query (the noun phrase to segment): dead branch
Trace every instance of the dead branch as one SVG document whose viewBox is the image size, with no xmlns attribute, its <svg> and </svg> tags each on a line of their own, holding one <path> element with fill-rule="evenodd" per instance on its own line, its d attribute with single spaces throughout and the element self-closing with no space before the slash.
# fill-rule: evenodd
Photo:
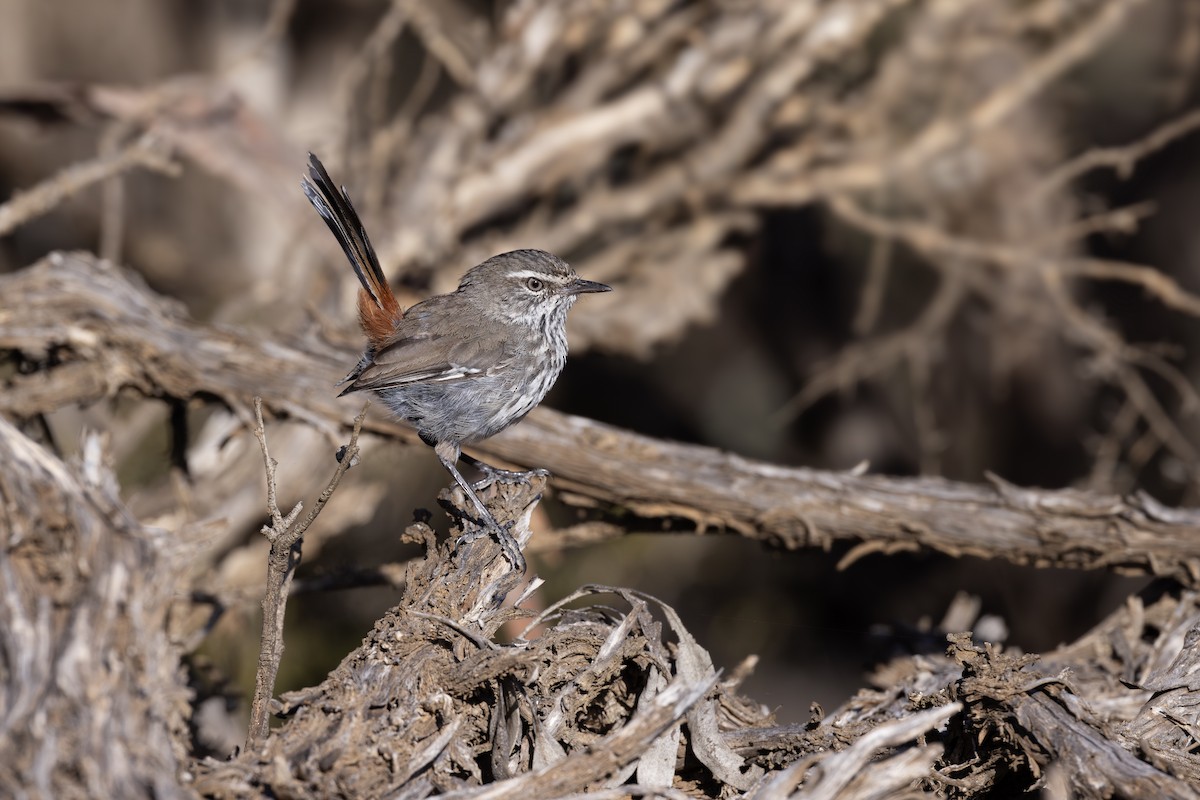
<svg viewBox="0 0 1200 800">
<path fill-rule="evenodd" d="M 495 540 L 468 536 L 437 545 L 430 529 L 419 522 L 407 535 L 426 544 L 427 558 L 408 567 L 405 598 L 321 686 L 284 696 L 280 709 L 289 722 L 231 763 L 200 763 L 196 788 L 208 797 L 258 796 L 284 791 L 309 797 L 349 792 L 376 795 L 399 791 L 461 791 L 470 797 L 563 796 L 596 784 L 623 784 L 661 736 L 674 736 L 716 681 L 711 660 L 688 638 L 674 656 L 660 639 L 663 627 L 653 620 L 653 603 L 621 590 L 608 590 L 621 596 L 631 609 L 624 615 L 602 607 L 566 611 L 561 603 L 536 621 L 549 627 L 535 639 L 501 646 L 490 641 L 498 626 L 519 613 L 502 605 L 516 575 Z M 529 539 L 528 522 L 545 482 L 537 477 L 527 484 L 492 484 L 485 499 L 501 524 L 513 524 L 514 537 L 522 547 Z M 457 490 L 446 495 L 465 534 L 476 530 L 463 496 Z M 480 760 L 490 761 L 491 784 L 481 788 Z M 285 774 L 277 770 L 281 758 L 293 759 L 305 753 Z M 390 714 L 346 713 L 348 709 L 386 708 Z M 686 637 L 676 617 L 664 608 L 675 634 Z M 676 754 L 674 746 L 668 755 L 673 774 Z M 594 589 L 579 593 L 583 598 L 606 590 Z M 735 765 L 744 760 L 728 751 Z"/>
<path fill-rule="evenodd" d="M 916 220 L 888 219 L 869 212 L 846 196 L 831 199 L 830 208 L 845 220 L 879 238 L 899 241 L 919 252 L 932 256 L 950 257 L 968 262 L 976 262 L 1016 271 L 1033 268 L 1065 276 L 1123 282 L 1139 287 L 1165 307 L 1193 316 L 1200 316 L 1200 297 L 1183 288 L 1170 276 L 1148 266 L 1101 259 L 1067 256 L 1023 244 L 977 241 L 956 237 L 942 228 Z"/>
<path fill-rule="evenodd" d="M 533 242 L 577 261 L 582 271 L 635 289 L 648 282 L 668 282 L 681 302 L 670 304 L 671 317 L 648 331 L 599 323 L 618 312 L 658 320 L 664 309 L 652 291 L 632 291 L 619 302 L 609 299 L 578 315 L 575 342 L 639 354 L 713 314 L 715 298 L 744 264 L 744 256 L 728 246 L 728 237 L 758 225 L 751 213 L 764 205 L 798 206 L 842 193 L 894 188 L 920 200 L 896 175 L 916 177 L 948 160 L 980 158 L 989 165 L 986 178 L 1009 165 L 994 163 L 987 136 L 1029 138 L 1006 127 L 1065 71 L 1096 51 L 1145 0 L 1087 0 L 1088 14 L 1061 15 L 1039 33 L 1050 38 L 1043 53 L 1019 51 L 1003 14 L 974 4 L 952 12 L 919 0 L 803 4 L 772 0 L 748 8 L 717 3 L 678 7 L 652 0 L 624 5 L 568 1 L 544 9 L 516 5 L 495 33 L 461 4 L 396 3 L 379 22 L 367 45 L 342 69 L 331 116 L 350 126 L 335 149 L 366 154 L 347 161 L 376 207 L 380 182 L 393 175 L 395 187 L 370 229 L 394 232 L 377 245 L 388 273 L 413 277 L 435 272 L 443 284 L 488 254 Z M 55 98 L 40 90 L 41 113 L 113 119 L 153 133 L 201 168 L 270 203 L 288 230 L 309 219 L 301 203 L 281 203 L 278 187 L 293 185 L 300 149 L 269 135 L 273 130 L 219 85 L 189 78 L 142 89 L 96 86 Z M 934 117 L 920 130 L 908 131 L 890 116 L 893 103 L 922 105 L 919 84 L 928 79 L 911 43 L 935 39 L 944 50 L 944 31 L 970 18 L 978 36 L 1012 52 L 1016 73 L 969 95 L 978 101 L 956 114 Z M 351 114 L 388 74 L 386 48 L 410 22 L 431 61 L 456 81 L 462 91 L 414 124 L 424 102 L 400 108 L 390 120 L 373 110 L 356 136 Z M 902 75 L 899 85 L 881 80 L 874 101 L 838 113 L 847 75 L 824 66 L 854 63 L 877 49 L 867 42 L 886 41 L 873 68 Z M 663 259 L 671 241 L 699 229 L 709 231 L 685 257 Z M 615 158 L 631 146 L 637 150 L 632 177 L 615 181 L 608 176 Z M 969 72 L 978 66 L 969 51 L 942 55 Z M 531 207 L 511 226 L 493 222 L 523 203 Z M 255 276 L 268 296 L 278 277 L 263 269 Z M 290 6 L 280 3 L 266 29 L 275 32 Z M 953 202 L 979 187 L 962 185 L 943 200 Z M 893 40 L 879 33 L 896 24 L 908 34 Z M 1037 152 L 1019 166 L 1036 170 Z M 853 131 L 870 131 L 860 146 Z"/>
<path fill-rule="evenodd" d="M 256 397 L 254 403 L 256 424 L 254 433 L 259 442 L 265 465 L 268 508 L 272 524 L 263 527 L 262 532 L 270 542 L 266 587 L 262 603 L 263 618 L 261 646 L 251 710 L 251 719 L 246 747 L 250 749 L 262 743 L 269 730 L 268 712 L 283 651 L 284 616 L 289 591 L 296 569 L 299 565 L 304 534 L 320 513 L 337 487 L 346 471 L 355 464 L 358 456 L 358 440 L 369 402 L 356 418 L 349 442 L 339 453 L 338 465 L 326 487 L 307 516 L 296 524 L 303 505 L 299 503 L 286 515 L 282 514 L 277 504 L 276 462 L 269 456 L 260 398 Z"/>
<path fill-rule="evenodd" d="M 836 764 L 841 756 L 870 749 L 870 735 L 884 736 L 895 719 L 916 726 L 915 709 L 936 719 L 948 700 L 963 708 L 934 739 L 946 747 L 929 782 L 945 791 L 967 796 L 1013 779 L 1024 786 L 1042 780 L 1053 769 L 1071 797 L 1102 798 L 1121 796 L 1195 798 L 1194 780 L 1200 760 L 1194 755 L 1197 733 L 1193 726 L 1195 690 L 1179 671 L 1193 660 L 1190 633 L 1200 621 L 1197 593 L 1173 588 L 1161 593 L 1145 607 L 1137 597 L 1076 642 L 1044 655 L 1020 655 L 973 643 L 969 634 L 951 634 L 946 655 L 900 658 L 880 668 L 874 678 L 876 689 L 865 690 L 808 728 L 731 731 L 727 739 L 742 752 L 762 752 L 791 738 L 791 749 L 802 754 L 849 748 L 825 759 Z M 771 779 L 793 783 L 812 765 L 801 758 Z M 1150 682 L 1163 693 L 1155 694 L 1136 684 L 1146 675 L 1158 676 Z"/>
<path fill-rule="evenodd" d="M 785 548 L 828 547 L 841 540 L 859 544 L 846 561 L 874 552 L 925 547 L 956 556 L 1001 557 L 1016 563 L 1085 569 L 1102 568 L 1196 580 L 1200 545 L 1194 535 L 1200 511 L 1166 508 L 1145 494 L 1125 498 L 1071 490 L 1047 491 L 1014 487 L 996 479 L 990 488 L 935 479 L 903 479 L 768 465 L 708 448 L 664 442 L 598 423 L 543 410 L 479 447 L 514 463 L 549 468 L 565 502 L 601 509 L 614 506 L 646 518 L 680 517 L 698 529 L 719 528 Z M 58 254 L 21 273 L 0 277 L 0 293 L 20 300 L 0 314 L 0 348 L 35 366 L 54 351 L 57 366 L 13 377 L 0 399 L 0 411 L 20 417 L 75 403 L 92 403 L 130 388 L 152 397 L 216 397 L 244 414 L 258 395 L 272 411 L 333 430 L 351 428 L 353 411 L 331 391 L 354 354 L 308 343 L 268 341 L 263 334 L 199 325 L 119 268 L 83 255 Z M 412 433 L 392 422 L 376 419 L 366 421 L 368 431 L 412 441 Z"/>
<path fill-rule="evenodd" d="M 1194 131 L 1200 126 L 1200 111 L 1194 111 L 1182 115 L 1162 125 L 1137 141 L 1123 146 L 1092 149 L 1061 165 L 1046 177 L 1037 189 L 1038 194 L 1048 193 L 1061 188 L 1085 174 L 1094 170 L 1105 168 L 1114 170 L 1120 178 L 1128 178 L 1139 163 L 1152 154 Z"/>
<path fill-rule="evenodd" d="M 928 775 L 929 770 L 943 753 L 939 745 L 927 745 L 893 756 L 891 760 L 870 764 L 878 755 L 911 742 L 939 729 L 964 708 L 960 702 L 948 704 L 915 713 L 889 723 L 882 724 L 861 737 L 851 746 L 818 762 L 818 777 L 805 784 L 804 797 L 825 800 L 848 796 L 884 796 L 901 790 Z"/>
<path fill-rule="evenodd" d="M 978 263 L 1038 276 L 1043 288 L 1039 301 L 1049 303 L 1057 313 L 1058 335 L 1085 350 L 1097 368 L 1095 372 L 1123 390 L 1137 416 L 1134 422 L 1143 418 L 1153 434 L 1152 446 L 1170 449 L 1187 466 L 1197 462 L 1195 449 L 1163 405 L 1150 389 L 1142 372 L 1152 372 L 1163 378 L 1174 388 L 1186 413 L 1200 409 L 1200 398 L 1188 377 L 1162 358 L 1128 344 L 1108 323 L 1078 306 L 1066 282 L 1070 275 L 1135 284 L 1165 306 L 1193 316 L 1200 315 L 1200 298 L 1188 292 L 1168 276 L 1145 266 L 1058 255 L 1053 242 L 1085 234 L 1100 225 L 1135 226 L 1138 214 L 1129 209 L 1108 212 L 1093 220 L 1082 220 L 1049 237 L 1050 250 L 1043 249 L 1042 243 L 1011 245 L 1002 242 L 979 242 L 953 237 L 939 227 L 914 220 L 887 219 L 863 209 L 849 197 L 834 197 L 830 204 L 833 211 L 851 224 L 881 239 L 900 241 L 941 264 L 942 284 L 920 318 L 906 329 L 847 347 L 809 381 L 805 388 L 783 408 L 782 417 L 790 418 L 808 407 L 819 398 L 892 367 L 900 356 L 911 360 L 928 353 L 927 342 L 939 338 L 959 307 L 968 285 L 974 295 L 988 303 L 988 298 L 997 296 L 995 284 L 980 275 L 963 275 L 963 263 L 957 263 L 953 269 L 944 265 L 945 258 L 965 263 L 969 269 Z"/>
<path fill-rule="evenodd" d="M 1133 145 L 1069 161 L 1038 102 L 1064 73 L 1097 52 L 1146 0 L 1088 0 L 1078 13 L 972 3 L 951 10 L 919 0 L 801 6 L 775 0 L 747 9 L 714 4 L 680 8 L 651 0 L 624 5 L 564 1 L 544 10 L 514 6 L 496 31 L 461 4 L 394 3 L 337 80 L 334 118 L 345 123 L 336 147 L 366 190 L 369 228 L 393 232 L 378 248 L 389 271 L 442 287 L 466 265 L 500 250 L 533 242 L 566 255 L 588 273 L 622 285 L 627 295 L 599 300 L 573 317 L 572 341 L 641 356 L 715 313 L 716 299 L 745 264 L 745 255 L 727 243 L 756 231 L 761 206 L 798 206 L 864 192 L 928 218 L 932 227 L 959 240 L 1047 243 L 1047 235 L 1080 235 L 1066 181 L 1102 163 L 1127 167 L 1193 127 L 1188 116 Z M 268 200 L 282 227 L 299 231 L 309 210 L 278 196 L 299 149 L 262 133 L 268 126 L 216 83 L 175 79 L 143 90 L 98 86 L 61 97 L 55 108 L 109 119 L 159 137 L 206 171 Z M 902 363 L 923 467 L 935 470 L 945 410 L 936 407 L 929 378 L 967 301 L 989 297 L 995 372 L 1003 376 L 1047 357 L 1037 342 L 1056 333 L 1060 309 L 1023 263 L 996 276 L 968 276 L 969 291 L 945 294 L 925 318 L 936 322 L 851 349 L 833 365 L 834 380 L 818 375 L 801 398 L 808 400 L 834 385 L 881 382 L 894 345 L 906 344 Z M 1088 392 L 1111 386 L 1130 398 L 1151 432 L 1130 444 L 1121 437 L 1106 437 L 1132 462 L 1164 448 L 1189 465 L 1193 449 L 1136 369 L 1123 365 L 1094 374 Z M 388 119 L 385 103 L 394 42 L 409 27 L 419 36 L 427 68 L 403 105 Z M 1138 282 L 1183 313 L 1195 313 L 1194 299 L 1161 273 L 1135 265 L 1075 264 L 1087 276 Z M 1057 371 L 1068 372 L 1082 349 L 1113 365 L 1112 339 L 1092 325 L 1075 326 L 1073 340 L 1056 349 Z M 844 72 L 823 68 L 866 58 L 879 77 L 847 104 Z M 270 300 L 282 285 L 299 292 L 310 275 L 259 270 L 257 299 Z M 452 76 L 459 90 L 443 107 L 425 103 L 442 71 Z M 943 248 L 930 260 L 945 275 L 968 270 Z M 279 3 L 267 27 L 276 33 L 290 6 Z M 883 286 L 878 278 L 867 285 L 864 309 Z M 1167 365 L 1158 365 L 1178 388 L 1188 385 Z M 995 213 L 962 213 L 961 208 L 990 205 Z M 947 46 L 962 33 L 974 46 Z"/>
</svg>

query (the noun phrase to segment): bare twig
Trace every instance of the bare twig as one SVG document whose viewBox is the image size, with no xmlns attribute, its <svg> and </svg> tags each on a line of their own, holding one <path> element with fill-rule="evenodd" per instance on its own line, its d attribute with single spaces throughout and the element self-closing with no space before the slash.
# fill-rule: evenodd
<svg viewBox="0 0 1200 800">
<path fill-rule="evenodd" d="M 429 53 L 439 61 L 451 77 L 463 87 L 474 87 L 476 79 L 476 67 L 481 43 L 470 38 L 471 14 L 460 0 L 450 0 L 436 4 L 423 3 L 410 0 L 401 0 L 411 14 L 414 28 Z"/>
<path fill-rule="evenodd" d="M 873 792 L 849 793 L 845 791 L 852 782 L 863 779 L 863 773 L 880 752 L 921 739 L 924 735 L 945 725 L 950 718 L 962 711 L 963 704 L 956 702 L 922 711 L 877 727 L 862 737 L 846 750 L 829 756 L 818 764 L 819 777 L 810 784 L 806 782 L 803 797 L 824 800 L 852 796 L 881 796 L 902 789 L 907 782 L 886 787 L 875 786 Z M 921 777 L 928 769 L 934 758 L 941 753 L 939 747 L 931 753 L 926 751 L 917 769 L 917 774 L 911 777 L 903 770 L 901 774 L 910 780 Z"/>
<path fill-rule="evenodd" d="M 795 154 L 782 151 L 767 167 L 764 174 L 753 175 L 736 188 L 735 197 L 744 201 L 776 205 L 799 204 L 840 193 L 875 188 L 903 173 L 925 166 L 942 153 L 961 142 L 964 136 L 977 136 L 1002 123 L 1067 70 L 1094 53 L 1098 46 L 1115 32 L 1137 6 L 1144 4 L 1145 0 L 1115 0 L 1105 4 L 1083 24 L 1015 76 L 984 97 L 963 115 L 935 120 L 898 150 L 878 157 L 829 167 L 796 178 L 788 167 Z"/>
<path fill-rule="evenodd" d="M 1184 0 L 1177 4 L 1179 16 L 1171 60 L 1174 74 L 1168 79 L 1163 89 L 1166 101 L 1171 108 L 1176 109 L 1185 103 L 1193 86 L 1197 63 L 1200 63 L 1200 3 L 1195 0 Z"/>
<path fill-rule="evenodd" d="M 110 156 L 103 156 L 71 166 L 55 176 L 29 189 L 19 192 L 0 206 L 0 236 L 6 235 L 24 223 L 51 210 L 68 197 L 135 166 L 139 166 L 170 175 L 178 175 L 178 166 L 161 153 L 153 137 L 144 136 Z"/>
<path fill-rule="evenodd" d="M 371 137 L 369 162 L 365 177 L 365 185 L 363 205 L 367 213 L 374 213 L 383 207 L 387 188 L 390 183 L 394 160 L 398 158 L 410 136 L 416 121 L 436 89 L 441 72 L 440 63 L 430 55 L 425 54 L 419 71 L 401 107 L 390 122 L 375 132 Z"/>
<path fill-rule="evenodd" d="M 354 136 L 354 126 L 358 120 L 355 112 L 363 86 L 379 63 L 385 59 L 396 39 L 403 33 L 410 19 L 409 3 L 403 2 L 393 2 L 359 52 L 338 78 L 335 94 L 335 112 L 332 117 L 341 125 L 334 151 L 337 155 L 333 162 L 352 165 L 350 144 Z"/>
<path fill-rule="evenodd" d="M 1186 376 L 1161 357 L 1132 346 L 1102 320 L 1080 308 L 1064 283 L 1073 276 L 1124 281 L 1142 288 L 1165 305 L 1193 316 L 1200 316 L 1200 298 L 1184 290 L 1173 278 L 1152 268 L 1098 259 L 1063 256 L 1054 252 L 1053 243 L 1101 230 L 1130 228 L 1148 210 L 1145 204 L 1111 211 L 1078 221 L 1033 243 L 1016 245 L 959 238 L 936 226 L 917 220 L 889 219 L 866 210 L 849 197 L 839 195 L 829 205 L 839 217 L 879 238 L 899 240 L 930 258 L 931 265 L 941 272 L 943 281 L 968 278 L 969 271 L 956 268 L 959 261 L 978 261 L 1016 272 L 1035 273 L 1044 289 L 1042 295 L 1055 309 L 1067 339 L 1088 351 L 1099 368 L 1098 375 L 1124 392 L 1156 435 L 1156 441 L 1188 464 L 1195 463 L 1194 448 L 1148 386 L 1138 369 L 1148 370 L 1162 377 L 1178 394 L 1185 412 L 1200 408 L 1200 397 Z M 869 376 L 891 364 L 905 343 L 916 337 L 916 345 L 934 338 L 916 324 L 898 333 L 843 349 L 828 368 L 822 369 L 780 413 L 790 418 L 827 393 Z M 943 326 L 958 306 L 943 307 L 941 318 Z M 920 319 L 928 319 L 935 304 L 931 302 Z"/>
<path fill-rule="evenodd" d="M 790 422 L 823 397 L 839 390 L 847 390 L 857 383 L 895 369 L 898 364 L 912 368 L 913 358 L 927 358 L 927 344 L 941 335 L 958 309 L 969 288 L 965 274 L 948 272 L 942 274 L 942 280 L 933 297 L 913 323 L 900 330 L 847 346 L 826 362 L 819 365 L 800 391 L 776 412 L 774 421 L 778 426 Z"/>
<path fill-rule="evenodd" d="M 117 173 L 103 180 L 99 254 L 104 258 L 115 261 L 120 261 L 123 243 L 126 208 L 126 191 L 122 173 Z M 109 125 L 100 139 L 99 154 L 103 159 L 111 159 L 119 152 L 118 148 L 135 129 L 129 121 L 118 121 Z"/>
<path fill-rule="evenodd" d="M 307 516 L 297 525 L 296 520 L 303 508 L 300 502 L 286 515 L 282 514 L 277 504 L 275 470 L 278 464 L 269 455 L 262 413 L 262 400 L 256 396 L 254 402 L 256 425 L 254 431 L 262 452 L 266 474 L 267 504 L 272 523 L 261 530 L 270 542 L 266 591 L 262 602 L 263 618 L 261 643 L 246 749 L 254 749 L 264 741 L 269 731 L 269 708 L 283 651 L 283 632 L 285 609 L 290 586 L 301 557 L 303 535 L 327 503 L 345 473 L 355 462 L 358 452 L 358 440 L 369 402 L 355 419 L 350 440 L 331 479 Z"/>
<path fill-rule="evenodd" d="M 1148 156 L 1200 128 L 1200 109 L 1183 115 L 1157 128 L 1141 139 L 1126 145 L 1090 150 L 1062 165 L 1049 174 L 1036 190 L 1037 194 L 1046 194 L 1055 191 L 1091 170 L 1102 168 L 1112 168 L 1122 180 L 1128 178 L 1137 164 Z"/>
<path fill-rule="evenodd" d="M 847 195 L 832 198 L 830 208 L 843 220 L 875 236 L 900 241 L 922 254 L 984 262 L 1007 269 L 1026 270 L 1040 264 L 1065 276 L 1122 282 L 1139 287 L 1167 307 L 1200 318 L 1200 297 L 1186 290 L 1169 275 L 1148 266 L 1110 260 L 1063 255 L 998 241 L 981 241 L 958 236 L 925 221 L 913 219 L 892 219 L 870 212 Z M 1086 229 L 1076 231 L 1084 235 L 1092 231 L 1089 224 Z M 1112 219 L 1106 214 L 1099 219 L 1106 220 Z"/>
<path fill-rule="evenodd" d="M 859 297 L 859 304 L 851 326 L 857 336 L 866 336 L 874 329 L 882 307 L 889 276 L 892 272 L 891 267 L 893 252 L 893 240 L 885 237 L 877 237 L 872 246 L 868 267 L 868 273 L 862 290 Z"/>
</svg>

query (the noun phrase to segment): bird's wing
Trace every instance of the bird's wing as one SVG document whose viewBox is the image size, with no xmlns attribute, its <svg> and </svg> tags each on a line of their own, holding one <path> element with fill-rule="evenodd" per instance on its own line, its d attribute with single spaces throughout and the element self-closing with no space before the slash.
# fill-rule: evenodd
<svg viewBox="0 0 1200 800">
<path fill-rule="evenodd" d="M 423 308 L 428 302 L 411 308 L 398 326 L 395 337 L 371 356 L 346 388 L 346 392 L 384 389 L 391 387 L 421 383 L 439 383 L 463 381 L 492 373 L 503 366 L 509 355 L 507 348 L 492 337 L 479 335 L 447 309 Z"/>
<path fill-rule="evenodd" d="M 459 357 L 451 351 L 458 350 L 443 336 L 420 336 L 393 341 L 375 354 L 371 360 L 347 386 L 347 391 L 372 390 L 417 383 L 438 383 L 464 380 L 486 372 L 488 364 L 472 363 L 472 359 Z"/>
</svg>

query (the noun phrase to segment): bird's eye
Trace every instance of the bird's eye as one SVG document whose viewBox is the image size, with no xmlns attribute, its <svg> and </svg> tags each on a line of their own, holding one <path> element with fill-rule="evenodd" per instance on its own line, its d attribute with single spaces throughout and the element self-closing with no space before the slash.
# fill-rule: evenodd
<svg viewBox="0 0 1200 800">
<path fill-rule="evenodd" d="M 541 279 L 534 277 L 528 277 L 525 284 L 528 289 L 533 292 L 539 292 L 544 288 L 544 283 Z"/>
</svg>

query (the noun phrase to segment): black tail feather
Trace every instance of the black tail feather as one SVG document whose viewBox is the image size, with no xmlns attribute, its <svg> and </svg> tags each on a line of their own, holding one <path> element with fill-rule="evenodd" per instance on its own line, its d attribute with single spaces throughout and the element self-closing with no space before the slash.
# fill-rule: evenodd
<svg viewBox="0 0 1200 800">
<path fill-rule="evenodd" d="M 320 160 L 314 154 L 309 153 L 309 177 L 302 178 L 301 184 L 303 191 L 338 241 L 355 271 L 362 285 L 380 309 L 387 309 L 394 304 L 394 300 L 373 247 L 344 187 L 339 191 Z"/>
</svg>

